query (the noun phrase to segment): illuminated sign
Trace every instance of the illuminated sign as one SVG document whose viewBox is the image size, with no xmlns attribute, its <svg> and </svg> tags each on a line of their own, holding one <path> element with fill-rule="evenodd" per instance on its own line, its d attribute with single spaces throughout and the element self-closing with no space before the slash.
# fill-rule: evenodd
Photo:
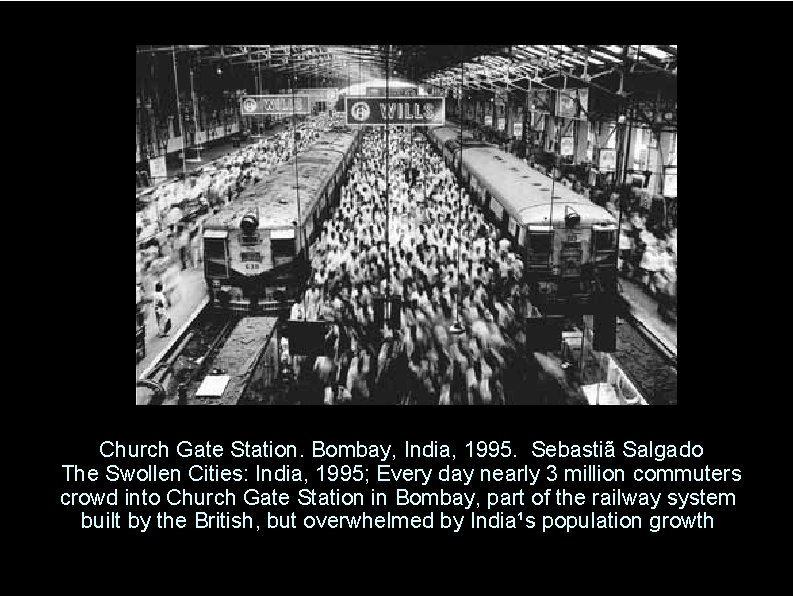
<svg viewBox="0 0 793 596">
<path fill-rule="evenodd" d="M 311 114 L 311 105 L 315 100 L 313 96 L 297 95 L 294 98 L 290 95 L 247 95 L 240 98 L 241 115 L 246 116 L 264 114 Z"/>
<path fill-rule="evenodd" d="M 354 96 L 345 98 L 346 125 L 356 124 L 382 126 L 387 124 L 398 125 L 439 126 L 445 125 L 445 98 L 440 98 L 423 96 L 419 98 L 396 98 L 387 100 L 377 97 L 362 97 Z"/>
</svg>

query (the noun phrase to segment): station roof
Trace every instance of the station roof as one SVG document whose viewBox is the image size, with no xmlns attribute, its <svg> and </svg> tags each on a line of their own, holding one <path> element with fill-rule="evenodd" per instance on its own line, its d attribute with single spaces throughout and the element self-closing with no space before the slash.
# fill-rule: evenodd
<svg viewBox="0 0 793 596">
<path fill-rule="evenodd" d="M 498 90 L 525 91 L 530 88 L 592 87 L 611 94 L 640 94 L 662 88 L 665 96 L 676 99 L 677 45 L 367 45 L 351 46 L 293 45 L 180 45 L 176 46 L 137 46 L 137 53 L 179 52 L 193 54 L 197 59 L 224 65 L 246 65 L 257 70 L 291 76 L 303 87 L 343 87 L 366 80 L 384 78 L 385 74 L 443 92 L 456 89 L 493 92 Z"/>
</svg>

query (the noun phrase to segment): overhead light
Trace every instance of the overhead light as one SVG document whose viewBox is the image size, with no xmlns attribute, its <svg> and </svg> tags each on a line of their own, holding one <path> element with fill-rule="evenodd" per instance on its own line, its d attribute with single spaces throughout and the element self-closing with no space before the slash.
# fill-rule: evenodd
<svg viewBox="0 0 793 596">
<path fill-rule="evenodd" d="M 221 65 L 216 68 L 216 72 L 218 76 L 221 76 L 223 72 Z"/>
</svg>

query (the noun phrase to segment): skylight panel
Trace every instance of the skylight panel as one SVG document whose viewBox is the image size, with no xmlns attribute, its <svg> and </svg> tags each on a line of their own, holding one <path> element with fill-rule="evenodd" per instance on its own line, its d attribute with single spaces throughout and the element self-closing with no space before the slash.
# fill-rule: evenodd
<svg viewBox="0 0 793 596">
<path fill-rule="evenodd" d="M 656 58 L 663 60 L 667 59 L 670 55 L 654 46 L 647 46 L 642 48 L 642 51 Z"/>
</svg>

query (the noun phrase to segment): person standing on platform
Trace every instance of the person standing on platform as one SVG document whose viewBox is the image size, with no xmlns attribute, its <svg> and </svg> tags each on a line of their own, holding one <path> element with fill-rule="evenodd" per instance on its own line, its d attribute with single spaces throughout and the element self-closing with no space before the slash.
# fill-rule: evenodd
<svg viewBox="0 0 793 596">
<path fill-rule="evenodd" d="M 189 236 L 186 228 L 180 227 L 175 240 L 175 246 L 178 250 L 179 257 L 181 264 L 181 270 L 183 271 L 187 269 L 188 260 L 190 260 L 189 251 Z"/>
<path fill-rule="evenodd" d="M 192 262 L 193 267 L 197 267 L 201 265 L 202 261 L 201 255 L 202 243 L 202 237 L 201 224 L 194 231 L 190 242 Z"/>
<path fill-rule="evenodd" d="M 171 324 L 168 312 L 169 302 L 163 290 L 163 285 L 160 281 L 155 284 L 155 290 L 152 297 L 155 317 L 159 331 L 158 337 L 165 337 L 169 334 Z"/>
</svg>

